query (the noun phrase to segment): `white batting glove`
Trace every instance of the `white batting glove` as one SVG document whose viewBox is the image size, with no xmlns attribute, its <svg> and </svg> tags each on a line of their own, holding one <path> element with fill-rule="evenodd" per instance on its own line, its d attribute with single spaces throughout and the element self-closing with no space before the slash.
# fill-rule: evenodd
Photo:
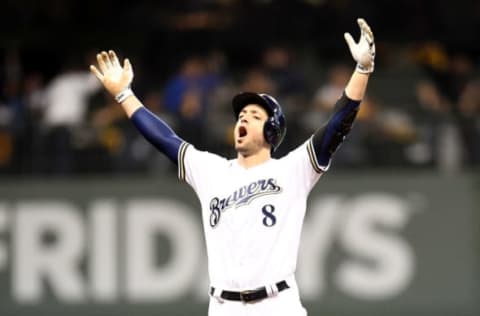
<svg viewBox="0 0 480 316">
<path fill-rule="evenodd" d="M 91 71 L 101 82 L 109 93 L 120 103 L 124 101 L 128 97 L 134 94 L 130 88 L 131 83 L 133 79 L 133 71 L 130 63 L 128 59 L 125 59 L 122 68 L 114 51 L 110 50 L 108 53 L 104 51 L 96 55 L 99 70 L 93 65 L 89 66 Z"/>
<path fill-rule="evenodd" d="M 356 67 L 356 71 L 362 73 L 368 74 L 373 72 L 374 70 L 375 47 L 374 38 L 373 34 L 369 26 L 364 19 L 360 18 L 356 20 L 360 28 L 361 32 L 360 38 L 357 44 L 349 33 L 345 33 L 344 37 L 349 47 L 351 53 L 354 59 L 357 63 Z"/>
</svg>

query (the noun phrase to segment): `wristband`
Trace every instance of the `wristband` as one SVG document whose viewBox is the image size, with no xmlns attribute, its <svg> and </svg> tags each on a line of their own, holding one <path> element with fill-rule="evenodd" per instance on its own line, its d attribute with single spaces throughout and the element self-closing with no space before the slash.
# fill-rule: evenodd
<svg viewBox="0 0 480 316">
<path fill-rule="evenodd" d="M 115 100 L 119 103 L 121 103 L 127 99 L 128 97 L 133 95 L 133 91 L 131 89 L 129 85 L 128 87 L 127 87 L 115 96 Z"/>
<path fill-rule="evenodd" d="M 372 62 L 372 64 L 368 67 L 366 67 L 362 65 L 359 63 L 357 63 L 356 67 L 356 71 L 363 74 L 369 74 L 373 72 L 374 70 L 374 62 Z"/>
</svg>

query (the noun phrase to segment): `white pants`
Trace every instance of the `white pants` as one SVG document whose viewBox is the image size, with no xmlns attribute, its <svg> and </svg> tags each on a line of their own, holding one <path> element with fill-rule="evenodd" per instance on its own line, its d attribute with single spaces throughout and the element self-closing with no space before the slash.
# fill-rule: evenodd
<svg viewBox="0 0 480 316">
<path fill-rule="evenodd" d="M 290 287 L 280 292 L 275 296 L 266 298 L 259 301 L 248 303 L 237 301 L 221 300 L 215 297 L 210 297 L 208 316 L 291 316 L 306 316 L 307 314 L 305 308 L 301 304 L 296 284 L 293 281 L 293 284 L 288 283 Z"/>
</svg>

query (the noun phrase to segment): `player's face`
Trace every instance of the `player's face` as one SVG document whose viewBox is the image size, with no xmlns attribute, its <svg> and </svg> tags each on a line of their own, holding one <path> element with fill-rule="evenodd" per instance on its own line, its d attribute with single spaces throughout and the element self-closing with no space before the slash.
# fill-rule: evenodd
<svg viewBox="0 0 480 316">
<path fill-rule="evenodd" d="M 260 106 L 253 104 L 251 104 L 244 107 L 240 113 L 234 130 L 235 148 L 238 152 L 245 156 L 254 154 L 263 148 L 269 148 L 269 145 L 264 138 L 263 133 L 263 127 L 265 122 L 268 118 L 267 112 Z"/>
</svg>

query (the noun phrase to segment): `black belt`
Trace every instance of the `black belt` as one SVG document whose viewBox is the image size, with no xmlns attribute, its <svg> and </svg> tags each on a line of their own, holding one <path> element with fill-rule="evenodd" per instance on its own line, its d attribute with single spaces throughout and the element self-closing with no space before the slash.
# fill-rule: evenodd
<svg viewBox="0 0 480 316">
<path fill-rule="evenodd" d="M 238 292 L 231 291 L 227 291 L 223 290 L 220 295 L 221 298 L 228 300 L 237 301 L 250 302 L 264 299 L 268 297 L 268 295 L 266 287 L 262 287 L 254 290 L 249 290 Z M 275 284 L 278 289 L 278 293 L 286 289 L 290 288 L 286 281 L 281 281 Z M 210 295 L 213 296 L 215 289 L 213 286 L 210 290 Z"/>
</svg>

